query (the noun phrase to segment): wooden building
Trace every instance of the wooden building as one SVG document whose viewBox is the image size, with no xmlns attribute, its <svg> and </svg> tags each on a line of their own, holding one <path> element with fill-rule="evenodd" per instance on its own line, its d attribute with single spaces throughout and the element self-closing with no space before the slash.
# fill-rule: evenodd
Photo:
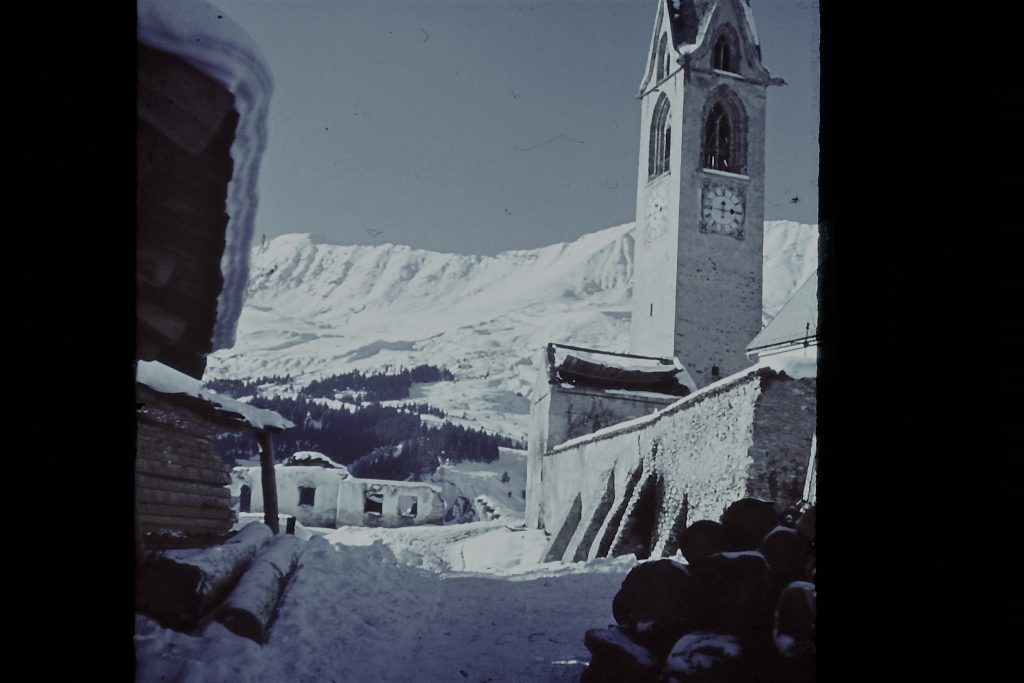
<svg viewBox="0 0 1024 683">
<path fill-rule="evenodd" d="M 256 201 L 256 178 L 263 148 L 271 78 L 257 47 L 240 27 L 207 2 L 193 0 L 174 2 L 143 0 L 138 3 L 137 60 L 136 388 L 137 444 L 135 459 L 135 508 L 138 549 L 172 545 L 202 546 L 224 539 L 235 521 L 228 490 L 229 468 L 213 452 L 211 440 L 225 430 L 249 429 L 257 436 L 273 487 L 272 433 L 293 426 L 274 412 L 263 411 L 202 389 L 201 381 L 208 353 L 232 346 L 245 291 Z M 277 532 L 276 504 L 267 510 L 267 523 Z"/>
<path fill-rule="evenodd" d="M 229 534 L 237 518 L 227 486 L 231 481 L 228 467 L 213 451 L 212 440 L 227 430 L 252 432 L 261 447 L 262 460 L 273 462 L 271 435 L 294 425 L 272 411 L 259 409 L 202 388 L 201 382 L 156 361 L 140 361 L 137 366 L 137 442 L 135 466 L 136 524 L 145 548 L 185 546 L 196 547 L 220 542 Z M 273 512 L 267 523 L 277 532 L 276 495 Z"/>
</svg>

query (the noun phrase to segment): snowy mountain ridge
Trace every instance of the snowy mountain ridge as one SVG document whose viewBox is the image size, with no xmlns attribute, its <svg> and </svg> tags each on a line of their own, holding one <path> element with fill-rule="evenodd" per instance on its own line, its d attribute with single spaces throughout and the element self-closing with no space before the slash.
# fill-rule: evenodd
<svg viewBox="0 0 1024 683">
<path fill-rule="evenodd" d="M 628 352 L 634 229 L 633 222 L 587 234 L 575 241 L 531 250 L 510 251 L 487 257 L 434 252 L 390 244 L 373 246 L 339 245 L 308 234 L 285 234 L 254 248 L 248 289 L 235 347 L 210 355 L 206 378 L 245 378 L 289 374 L 299 384 L 350 370 L 373 371 L 427 364 L 447 366 L 457 381 L 415 386 L 409 400 L 424 401 L 443 409 L 454 422 L 524 439 L 529 415 L 529 395 L 536 376 L 536 356 L 545 343 L 552 341 Z M 765 315 L 772 316 L 817 266 L 817 226 L 771 220 L 765 224 Z"/>
</svg>

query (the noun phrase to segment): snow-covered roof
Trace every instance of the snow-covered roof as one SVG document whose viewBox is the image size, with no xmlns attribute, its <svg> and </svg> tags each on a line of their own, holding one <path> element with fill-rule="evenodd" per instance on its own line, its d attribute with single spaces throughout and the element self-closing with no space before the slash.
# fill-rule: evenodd
<svg viewBox="0 0 1024 683">
<path fill-rule="evenodd" d="M 737 29 L 746 35 L 756 54 L 754 70 L 765 83 L 777 83 L 760 62 L 760 47 L 752 10 L 746 0 L 712 0 L 661 0 L 644 78 L 641 83 L 640 96 L 655 84 L 652 79 L 655 72 L 655 59 L 658 42 L 666 25 L 679 64 L 685 64 L 690 55 L 706 47 L 713 24 L 720 23 L 715 15 L 722 15 L 721 8 L 731 3 L 738 23 Z"/>
<path fill-rule="evenodd" d="M 610 352 L 552 343 L 549 347 L 548 358 L 548 371 L 552 381 L 567 381 L 574 384 L 682 395 L 697 388 L 682 364 L 676 358 L 662 358 Z"/>
<path fill-rule="evenodd" d="M 815 271 L 804 284 L 799 287 L 774 318 L 745 348 L 748 354 L 765 348 L 798 344 L 812 345 L 817 343 L 818 324 L 817 271 Z"/>
<path fill-rule="evenodd" d="M 702 43 L 708 28 L 712 14 L 718 3 L 712 0 L 668 0 L 668 13 L 673 45 L 680 54 L 685 54 L 691 52 Z"/>
<path fill-rule="evenodd" d="M 253 235 L 257 197 L 258 166 L 266 143 L 266 119 L 272 87 L 271 75 L 259 48 L 240 26 L 211 4 L 202 0 L 139 0 L 137 4 L 137 41 L 178 56 L 215 80 L 233 94 L 239 119 L 231 153 L 234 164 L 233 174 L 228 187 L 226 211 L 229 217 L 221 266 L 224 283 L 218 298 L 218 312 L 213 334 L 213 350 L 233 347 L 248 278 L 250 243 Z"/>
<path fill-rule="evenodd" d="M 272 411 L 255 407 L 205 389 L 200 381 L 165 365 L 157 361 L 138 361 L 136 369 L 136 382 L 158 393 L 169 395 L 182 395 L 197 399 L 211 408 L 219 415 L 231 420 L 247 424 L 257 429 L 273 431 L 280 431 L 294 427 L 293 423 Z"/>
<path fill-rule="evenodd" d="M 336 469 L 343 470 L 347 473 L 348 469 L 343 465 L 334 461 L 324 454 L 313 451 L 299 451 L 284 459 L 280 465 L 292 467 L 297 466 L 314 466 L 331 469 Z"/>
<path fill-rule="evenodd" d="M 668 0 L 670 23 L 674 45 L 679 54 L 689 54 L 703 44 L 714 13 L 718 6 L 723 0 Z M 752 10 L 746 0 L 740 0 L 736 3 L 740 6 L 745 27 L 754 45 L 760 45 Z"/>
</svg>

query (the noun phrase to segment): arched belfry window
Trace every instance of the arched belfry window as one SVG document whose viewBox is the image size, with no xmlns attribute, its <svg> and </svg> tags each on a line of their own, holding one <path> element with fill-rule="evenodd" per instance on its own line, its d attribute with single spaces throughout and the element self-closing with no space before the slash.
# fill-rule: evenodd
<svg viewBox="0 0 1024 683">
<path fill-rule="evenodd" d="M 715 41 L 712 50 L 712 65 L 714 69 L 732 73 L 738 73 L 738 52 L 736 40 L 732 31 L 725 27 Z"/>
<path fill-rule="evenodd" d="M 720 103 L 713 106 L 707 120 L 705 131 L 705 167 L 718 170 L 729 171 L 733 169 L 735 163 L 732 153 L 732 127 L 724 107 Z"/>
<path fill-rule="evenodd" d="M 714 47 L 714 68 L 720 70 L 730 72 L 734 72 L 733 57 L 731 48 L 727 39 L 723 36 L 718 39 Z"/>
<path fill-rule="evenodd" d="M 746 161 L 746 118 L 742 106 L 733 94 L 720 90 L 717 95 L 713 95 L 705 109 L 702 158 L 704 168 L 740 174 L 745 173 Z"/>
<path fill-rule="evenodd" d="M 649 148 L 649 162 L 648 166 L 649 180 L 669 171 L 670 164 L 671 134 L 671 126 L 669 120 L 670 106 L 668 98 L 663 92 L 655 106 L 651 121 Z"/>
<path fill-rule="evenodd" d="M 659 44 L 657 55 L 657 81 L 660 81 L 667 76 L 667 60 L 666 56 L 667 40 L 667 34 L 662 34 Z"/>
</svg>

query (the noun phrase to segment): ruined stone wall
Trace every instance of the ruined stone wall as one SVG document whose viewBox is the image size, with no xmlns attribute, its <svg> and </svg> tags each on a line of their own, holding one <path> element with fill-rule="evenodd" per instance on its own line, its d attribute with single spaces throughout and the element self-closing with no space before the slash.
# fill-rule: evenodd
<svg viewBox="0 0 1024 683">
<path fill-rule="evenodd" d="M 294 517 L 304 526 L 335 528 L 337 521 L 338 486 L 345 476 L 344 471 L 314 466 L 279 466 L 275 468 L 279 513 Z M 237 467 L 232 470 L 230 490 L 234 506 L 238 509 L 241 486 L 248 485 L 251 489 L 250 512 L 260 512 L 264 511 L 261 471 L 261 467 Z M 300 504 L 300 487 L 314 488 L 313 505 Z"/>
<path fill-rule="evenodd" d="M 795 380 L 764 367 L 735 375 L 679 401 L 656 414 L 558 446 L 542 457 L 541 524 L 552 534 L 545 560 L 576 560 L 631 552 L 654 557 L 674 554 L 676 534 L 699 519 L 717 520 L 731 502 L 749 496 L 794 503 L 801 497 L 816 420 L 814 379 Z"/>
<path fill-rule="evenodd" d="M 338 490 L 337 515 L 337 525 L 395 527 L 441 523 L 444 512 L 444 504 L 440 487 L 430 484 L 349 478 L 341 482 Z M 371 490 L 379 494 L 381 503 L 380 512 L 370 512 L 365 509 L 366 493 Z M 415 514 L 410 514 L 411 499 L 415 499 Z"/>
<path fill-rule="evenodd" d="M 333 528 L 343 525 L 393 527 L 441 523 L 444 511 L 444 503 L 440 495 L 440 488 L 432 484 L 360 479 L 348 476 L 342 470 L 310 466 L 286 466 L 275 466 L 279 513 L 294 517 L 305 526 Z M 260 467 L 236 467 L 231 471 L 230 496 L 237 512 L 242 486 L 247 485 L 251 488 L 250 512 L 264 512 Z M 365 509 L 365 492 L 368 487 L 373 487 L 380 492 L 382 501 L 380 514 L 367 513 Z M 312 505 L 300 504 L 300 487 L 309 487 L 315 490 Z M 412 499 L 416 502 L 415 514 L 408 514 Z"/>
</svg>

